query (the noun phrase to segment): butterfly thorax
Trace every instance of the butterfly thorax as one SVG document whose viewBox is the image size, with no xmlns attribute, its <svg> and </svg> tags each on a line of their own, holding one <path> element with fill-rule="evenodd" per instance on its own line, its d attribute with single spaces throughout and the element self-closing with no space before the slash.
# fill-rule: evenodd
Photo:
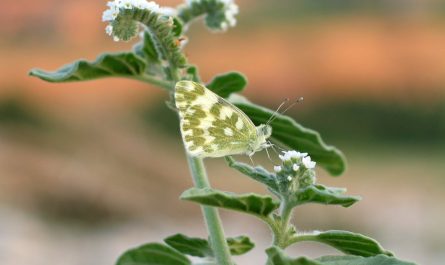
<svg viewBox="0 0 445 265">
<path fill-rule="evenodd" d="M 249 144 L 249 150 L 245 153 L 250 156 L 251 156 L 256 152 L 261 151 L 261 150 L 269 147 L 269 145 L 267 139 L 271 136 L 272 132 L 272 129 L 270 125 L 260 124 L 262 125 L 257 126 L 256 129 L 256 136 Z"/>
</svg>

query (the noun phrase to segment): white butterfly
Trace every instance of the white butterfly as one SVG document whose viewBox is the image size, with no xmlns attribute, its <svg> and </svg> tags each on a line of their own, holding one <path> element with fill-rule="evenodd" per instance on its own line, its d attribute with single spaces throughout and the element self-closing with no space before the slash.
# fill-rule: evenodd
<svg viewBox="0 0 445 265">
<path fill-rule="evenodd" d="M 270 146 L 266 139 L 271 136 L 272 130 L 271 126 L 262 124 L 256 127 L 246 114 L 235 106 L 211 91 L 204 86 L 198 83 L 190 81 L 180 81 L 176 84 L 175 91 L 175 100 L 180 119 L 180 128 L 182 136 L 186 149 L 191 156 L 202 157 L 219 157 L 237 154 L 245 154 L 251 156 L 256 152 L 261 150 Z"/>
</svg>

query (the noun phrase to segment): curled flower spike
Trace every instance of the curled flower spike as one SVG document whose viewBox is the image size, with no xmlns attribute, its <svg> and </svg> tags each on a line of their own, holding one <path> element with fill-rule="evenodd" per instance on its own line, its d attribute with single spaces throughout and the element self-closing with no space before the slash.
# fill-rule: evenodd
<svg viewBox="0 0 445 265">
<path fill-rule="evenodd" d="M 236 15 L 240 12 L 238 7 L 233 0 L 186 0 L 185 4 L 180 6 L 179 10 L 178 15 L 185 24 L 205 14 L 206 25 L 212 30 L 217 31 L 226 31 L 230 27 L 234 27 L 236 24 Z"/>
</svg>

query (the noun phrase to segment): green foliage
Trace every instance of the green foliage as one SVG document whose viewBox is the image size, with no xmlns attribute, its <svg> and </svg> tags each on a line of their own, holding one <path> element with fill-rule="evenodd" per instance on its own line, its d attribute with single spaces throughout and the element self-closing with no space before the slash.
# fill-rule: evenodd
<svg viewBox="0 0 445 265">
<path fill-rule="evenodd" d="M 259 166 L 253 167 L 241 162 L 239 162 L 235 160 L 230 156 L 226 156 L 225 159 L 227 163 L 229 166 L 250 177 L 254 180 L 259 182 L 265 185 L 270 189 L 273 191 L 277 192 L 278 191 L 278 187 L 276 181 L 275 175 L 269 172 L 263 168 Z"/>
<path fill-rule="evenodd" d="M 200 0 L 196 1 L 189 1 L 192 3 L 188 4 L 180 5 L 178 8 L 178 17 L 186 24 L 191 22 L 199 17 L 204 16 L 206 26 L 211 30 L 217 31 L 224 30 L 222 24 L 226 19 L 225 10 L 226 12 L 225 5 L 222 1 L 216 0 Z"/>
<path fill-rule="evenodd" d="M 331 246 L 346 254 L 357 255 L 357 256 L 368 257 L 377 255 L 381 254 L 389 256 L 393 256 L 392 253 L 384 249 L 378 242 L 373 239 L 360 234 L 346 231 L 334 230 L 329 230 L 331 231 L 316 232 L 308 234 L 304 234 L 297 237 L 298 242 L 305 241 L 314 241 L 326 244 Z"/>
<path fill-rule="evenodd" d="M 414 265 L 414 263 L 410 262 L 403 261 L 393 257 L 389 257 L 385 255 L 378 255 L 370 257 L 365 257 L 346 255 L 348 256 L 326 256 L 315 259 L 322 265 Z"/>
<path fill-rule="evenodd" d="M 243 90 L 247 84 L 247 80 L 246 80 L 245 76 L 240 73 L 236 72 L 231 72 L 222 74 L 215 77 L 205 86 L 223 98 L 227 98 L 231 93 L 239 92 Z"/>
<path fill-rule="evenodd" d="M 181 199 L 196 202 L 205 205 L 234 210 L 254 215 L 260 218 L 265 218 L 276 209 L 279 207 L 279 203 L 275 201 L 269 196 L 263 196 L 252 193 L 246 194 L 237 194 L 215 190 L 207 188 L 204 189 L 192 188 L 187 190 L 181 195 Z"/>
<path fill-rule="evenodd" d="M 123 52 L 125 53 L 107 54 L 101 54 L 95 61 L 91 62 L 84 60 L 80 60 L 64 66 L 54 72 L 48 72 L 38 69 L 34 69 L 30 71 L 30 75 L 38 77 L 49 82 L 61 82 L 84 81 L 107 77 L 123 77 L 135 79 L 144 79 L 144 74 L 146 67 L 146 63 L 138 56 L 130 52 Z"/>
<path fill-rule="evenodd" d="M 318 184 L 316 185 L 312 185 L 308 187 L 299 190 L 292 196 L 291 200 L 291 204 L 295 206 L 307 203 L 317 203 L 331 205 L 340 205 L 344 207 L 348 207 L 361 199 L 360 197 L 356 196 L 351 196 L 343 195 L 344 191 L 345 193 L 347 189 L 339 188 L 326 187 L 322 185 Z"/>
<path fill-rule="evenodd" d="M 169 237 L 164 240 L 166 244 L 180 252 L 187 255 L 199 257 L 213 257 L 214 255 L 213 250 L 212 250 L 208 241 L 204 239 L 200 238 L 192 238 L 182 234 L 176 234 Z M 232 238 L 227 238 L 226 240 L 232 255 L 241 255 L 246 253 L 252 249 L 255 245 L 248 237 L 244 236 L 240 236 Z"/>
<path fill-rule="evenodd" d="M 249 237 L 245 236 L 237 236 L 239 237 L 235 237 L 227 238 L 227 242 L 229 246 L 230 251 L 232 255 L 242 255 L 248 252 L 252 249 L 254 248 L 255 244 L 251 241 Z"/>
<path fill-rule="evenodd" d="M 285 255 L 283 251 L 276 247 L 272 247 L 268 249 L 267 248 L 266 252 L 269 258 L 269 263 L 267 264 L 274 265 L 415 265 L 413 263 L 402 261 L 393 257 L 389 257 L 385 255 L 378 255 L 370 257 L 364 257 L 348 255 L 344 256 L 326 256 L 318 258 L 314 260 L 304 257 L 295 258 L 291 258 Z"/>
<path fill-rule="evenodd" d="M 269 259 L 268 261 L 268 265 L 319 265 L 323 265 L 317 261 L 311 260 L 305 257 L 301 257 L 294 259 L 291 258 L 286 256 L 283 251 L 276 247 L 272 247 L 266 250 Z"/>
<path fill-rule="evenodd" d="M 188 258 L 179 252 L 167 246 L 157 243 L 149 243 L 133 249 L 128 250 L 124 254 L 120 256 L 116 264 L 117 265 L 190 265 L 192 264 Z"/>
<path fill-rule="evenodd" d="M 236 99 L 235 105 L 248 115 L 251 120 L 257 125 L 266 123 L 273 114 L 277 115 L 277 118 L 273 120 L 270 124 L 273 128 L 272 133 L 272 139 L 277 142 L 291 149 L 309 153 L 312 159 L 334 176 L 337 176 L 343 173 L 346 167 L 345 159 L 343 155 L 339 150 L 332 146 L 325 144 L 320 135 L 315 131 L 304 127 L 289 117 L 284 115 L 278 114 L 274 111 L 246 101 L 242 101 Z"/>
</svg>

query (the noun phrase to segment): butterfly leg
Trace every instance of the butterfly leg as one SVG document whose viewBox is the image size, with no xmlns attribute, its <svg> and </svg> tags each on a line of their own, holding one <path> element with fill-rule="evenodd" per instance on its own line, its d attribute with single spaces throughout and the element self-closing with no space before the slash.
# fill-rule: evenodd
<svg viewBox="0 0 445 265">
<path fill-rule="evenodd" d="M 273 147 L 273 146 L 271 143 L 269 146 L 265 148 L 266 153 L 268 158 L 273 165 L 276 166 L 278 165 L 276 164 L 274 164 L 276 163 L 272 160 L 268 151 L 268 147 Z"/>
<path fill-rule="evenodd" d="M 254 166 L 254 162 L 252 156 L 253 155 L 248 155 L 249 158 L 251 162 L 252 166 Z"/>
</svg>

